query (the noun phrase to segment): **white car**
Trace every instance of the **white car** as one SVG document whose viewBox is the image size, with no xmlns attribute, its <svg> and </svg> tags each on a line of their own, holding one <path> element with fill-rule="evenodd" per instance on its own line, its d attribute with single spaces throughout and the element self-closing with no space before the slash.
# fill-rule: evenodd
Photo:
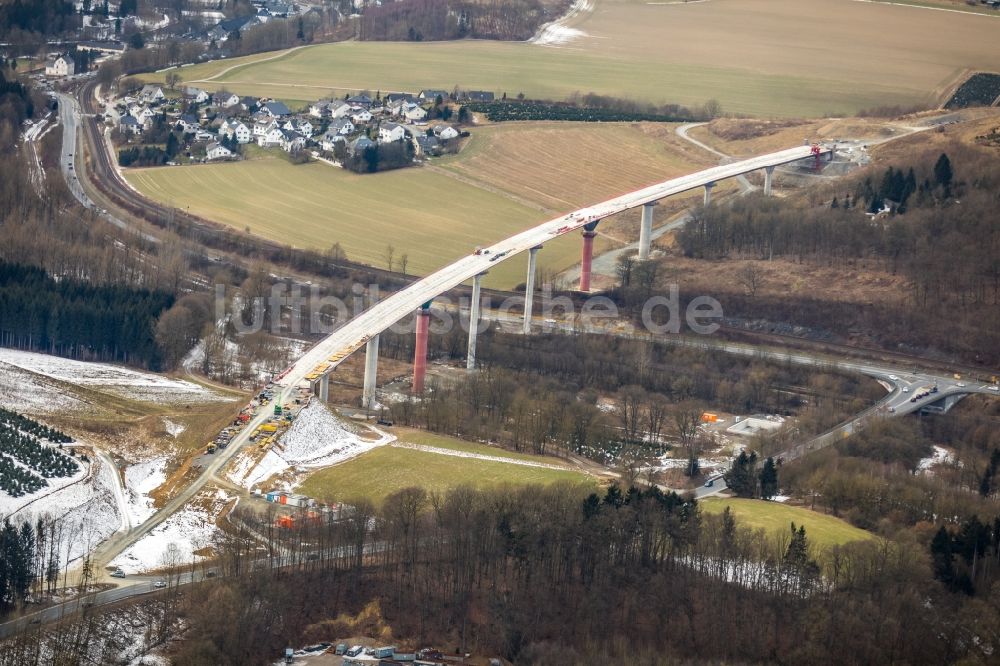
<svg viewBox="0 0 1000 666">
<path fill-rule="evenodd" d="M 959 382 L 958 383 L 957 381 L 956 386 L 960 388 L 964 388 L 966 386 L 965 383 Z"/>
<path fill-rule="evenodd" d="M 907 393 L 910 391 L 909 387 L 903 387 L 902 390 L 903 393 Z"/>
<path fill-rule="evenodd" d="M 158 580 L 153 583 L 153 587 L 157 589 L 162 589 L 167 587 L 167 582 L 162 580 Z"/>
<path fill-rule="evenodd" d="M 889 379 L 892 381 L 898 381 L 899 377 L 895 375 L 889 375 Z"/>
<path fill-rule="evenodd" d="M 986 387 L 988 390 L 995 391 L 1000 391 L 1000 386 L 996 385 L 990 385 Z"/>
</svg>

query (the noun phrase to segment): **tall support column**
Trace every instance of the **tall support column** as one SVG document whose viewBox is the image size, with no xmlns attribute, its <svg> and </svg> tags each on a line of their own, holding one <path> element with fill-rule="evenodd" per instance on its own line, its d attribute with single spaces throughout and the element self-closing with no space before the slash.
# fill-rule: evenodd
<svg viewBox="0 0 1000 666">
<path fill-rule="evenodd" d="M 703 203 L 706 207 L 710 205 L 711 199 L 711 192 L 715 185 L 715 182 L 709 182 L 704 185 L 704 199 Z"/>
<path fill-rule="evenodd" d="M 525 295 L 523 330 L 524 335 L 530 333 L 533 306 L 533 299 L 535 288 L 536 266 L 537 260 L 536 256 L 541 247 L 540 245 L 529 249 L 529 256 L 527 273 Z"/>
<path fill-rule="evenodd" d="M 429 312 L 430 302 L 423 304 L 416 317 L 414 361 L 414 374 L 412 388 L 412 392 L 417 395 L 423 393 L 426 372 L 429 326 Z"/>
<path fill-rule="evenodd" d="M 773 173 L 776 167 L 772 166 L 765 167 L 764 192 L 764 196 L 772 196 L 772 183 Z"/>
<path fill-rule="evenodd" d="M 642 212 L 639 243 L 638 254 L 638 260 L 643 261 L 648 261 L 651 247 L 651 241 L 653 217 L 653 209 L 657 202 L 653 202 L 644 205 Z"/>
<path fill-rule="evenodd" d="M 579 288 L 581 292 L 589 292 L 590 288 L 593 251 L 593 240 L 596 235 L 595 230 L 599 221 L 598 219 L 583 226 L 583 243 L 581 261 L 581 268 Z"/>
<path fill-rule="evenodd" d="M 466 370 L 471 370 L 475 369 L 476 347 L 480 315 L 481 299 L 481 280 L 485 273 L 481 273 L 473 278 L 473 286 L 469 325 Z"/>
<path fill-rule="evenodd" d="M 319 399 L 323 402 L 328 402 L 329 398 L 329 374 L 323 374 L 319 380 Z"/>
<path fill-rule="evenodd" d="M 377 334 L 368 340 L 366 347 L 364 383 L 362 401 L 362 406 L 368 410 L 374 405 L 376 384 L 380 335 Z"/>
</svg>

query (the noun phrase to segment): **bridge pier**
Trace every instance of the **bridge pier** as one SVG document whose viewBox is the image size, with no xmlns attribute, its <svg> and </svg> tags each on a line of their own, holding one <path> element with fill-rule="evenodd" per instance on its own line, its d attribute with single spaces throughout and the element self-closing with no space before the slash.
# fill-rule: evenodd
<svg viewBox="0 0 1000 666">
<path fill-rule="evenodd" d="M 324 373 L 318 380 L 318 397 L 324 403 L 329 401 L 329 373 Z"/>
<path fill-rule="evenodd" d="M 473 279 L 473 285 L 469 324 L 466 368 L 469 370 L 475 369 L 475 365 L 476 347 L 480 315 L 481 301 L 481 280 L 485 273 L 477 274 Z"/>
<path fill-rule="evenodd" d="M 541 245 L 533 247 L 529 251 L 529 256 L 527 272 L 525 293 L 524 316 L 522 331 L 525 335 L 530 333 L 533 308 L 533 299 L 535 288 L 537 253 L 543 247 Z"/>
<path fill-rule="evenodd" d="M 651 240 L 653 217 L 653 209 L 657 202 L 651 202 L 643 206 L 641 221 L 638 255 L 639 261 L 645 261 L 649 259 L 651 244 Z"/>
<path fill-rule="evenodd" d="M 593 250 L 593 240 L 596 235 L 595 230 L 599 220 L 584 225 L 583 238 L 583 242 L 579 288 L 580 292 L 589 292 L 590 288 Z"/>
<path fill-rule="evenodd" d="M 380 337 L 381 335 L 377 334 L 368 340 L 366 346 L 364 384 L 362 400 L 362 406 L 367 409 L 371 409 L 375 401 L 375 395 Z"/>
<path fill-rule="evenodd" d="M 418 395 L 423 393 L 426 370 L 429 327 L 429 313 L 430 301 L 422 305 L 416 316 L 414 359 L 413 363 L 414 373 L 412 388 L 412 393 Z"/>
<path fill-rule="evenodd" d="M 711 201 L 711 193 L 716 183 L 714 182 L 709 182 L 704 185 L 704 194 L 703 205 L 706 207 L 710 205 Z"/>
<path fill-rule="evenodd" d="M 773 173 L 776 167 L 772 166 L 769 166 L 764 169 L 765 173 L 764 186 L 764 196 L 772 196 L 772 183 Z"/>
</svg>

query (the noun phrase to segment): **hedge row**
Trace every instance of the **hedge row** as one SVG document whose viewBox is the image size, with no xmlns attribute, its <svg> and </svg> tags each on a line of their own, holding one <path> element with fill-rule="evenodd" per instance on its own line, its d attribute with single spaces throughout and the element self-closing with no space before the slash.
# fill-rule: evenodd
<svg viewBox="0 0 1000 666">
<path fill-rule="evenodd" d="M 501 101 L 497 102 L 478 102 L 467 104 L 466 108 L 472 111 L 485 114 L 488 119 L 493 122 L 534 120 L 555 120 L 585 122 L 631 122 L 642 121 L 665 122 L 687 122 L 698 120 L 689 114 L 672 114 L 635 112 L 579 106 L 563 103 L 524 101 Z"/>
</svg>

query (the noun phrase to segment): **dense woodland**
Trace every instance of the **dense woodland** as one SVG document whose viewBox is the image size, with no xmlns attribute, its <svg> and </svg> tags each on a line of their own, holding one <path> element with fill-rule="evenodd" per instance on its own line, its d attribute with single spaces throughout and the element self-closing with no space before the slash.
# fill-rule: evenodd
<svg viewBox="0 0 1000 666">
<path fill-rule="evenodd" d="M 168 651 L 176 664 L 270 664 L 286 645 L 300 645 L 391 628 L 391 643 L 503 656 L 516 664 L 602 664 L 615 659 L 639 665 L 675 662 L 989 664 L 1000 626 L 1000 596 L 989 592 L 1000 569 L 1000 527 L 989 518 L 960 517 L 962 529 L 931 530 L 925 542 L 911 534 L 821 549 L 812 545 L 808 531 L 792 525 L 782 535 L 750 530 L 731 514 L 708 515 L 696 503 L 673 494 L 615 487 L 596 493 L 580 485 L 478 491 L 464 487 L 436 496 L 415 488 L 398 491 L 377 508 L 362 501 L 341 523 L 303 523 L 292 529 L 276 528 L 273 514 L 239 510 L 231 516 L 232 528 L 217 544 L 223 577 L 165 597 L 157 627 L 184 625 L 183 641 L 173 641 Z M 65 633 L 80 632 L 85 619 L 47 632 L 45 640 L 64 640 L 66 664 L 84 663 L 80 655 L 95 646 L 89 641 L 65 644 Z M 38 650 L 39 640 L 28 633 L 3 646 L 0 664 L 15 664 Z M 972 595 L 934 577 L 949 568 L 956 573 L 975 563 L 980 587 Z M 257 546 L 257 534 L 273 542 L 271 549 Z"/>
<path fill-rule="evenodd" d="M 393 2 L 367 7 L 362 15 L 359 28 L 359 38 L 367 40 L 404 41 L 430 41 L 469 38 L 508 40 L 526 40 L 533 36 L 540 26 L 560 15 L 568 4 L 562 1 L 547 4 L 539 0 L 507 0 L 500 2 L 493 0 L 398 0 Z"/>
<path fill-rule="evenodd" d="M 0 345 L 46 352 L 88 360 L 117 361 L 158 368 L 161 360 L 160 350 L 156 344 L 154 327 L 159 316 L 173 304 L 173 296 L 169 293 L 117 286 L 95 286 L 70 279 L 54 280 L 43 269 L 16 264 L 0 263 Z"/>
</svg>

